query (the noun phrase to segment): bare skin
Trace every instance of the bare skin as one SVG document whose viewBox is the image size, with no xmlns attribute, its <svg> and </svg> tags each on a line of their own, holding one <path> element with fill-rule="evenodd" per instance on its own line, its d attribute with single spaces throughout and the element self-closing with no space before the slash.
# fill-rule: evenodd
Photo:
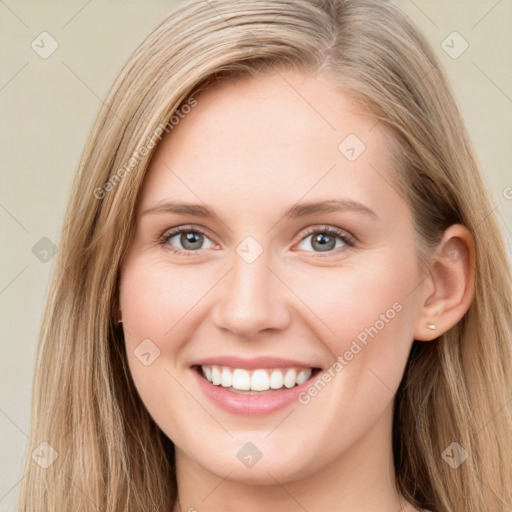
<svg viewBox="0 0 512 512">
<path fill-rule="evenodd" d="M 461 225 L 450 226 L 432 257 L 432 272 L 425 276 L 418 270 L 411 208 L 393 186 L 393 173 L 382 128 L 346 95 L 336 91 L 327 79 L 288 71 L 279 74 L 228 82 L 197 95 L 198 104 L 160 144 L 148 170 L 136 214 L 137 229 L 122 267 L 120 302 L 131 371 L 140 396 L 155 421 L 175 444 L 179 500 L 172 512 L 253 512 L 267 510 L 318 512 L 327 510 L 396 512 L 416 510 L 395 491 L 391 440 L 393 399 L 400 382 L 413 340 L 431 341 L 457 323 L 466 312 L 473 297 L 474 246 L 469 232 Z M 210 401 L 199 387 L 197 373 L 190 366 L 195 360 L 214 355 L 291 357 L 327 371 L 340 355 L 345 362 L 334 378 L 306 404 L 297 402 L 271 414 L 254 417 L 227 412 Z M 362 204 L 374 214 L 354 209 L 309 214 L 298 218 L 283 216 L 286 209 L 302 202 L 324 202 L 342 198 Z M 163 200 L 207 205 L 217 214 L 212 218 L 164 211 L 143 213 Z M 161 351 L 149 367 L 142 364 L 133 351 L 147 338 Z M 352 162 L 338 146 L 350 134 L 355 134 L 366 147 Z M 249 264 L 235 250 L 250 235 L 264 251 Z M 203 232 L 195 244 L 184 245 L 178 233 L 159 243 L 162 234 L 179 227 Z M 247 443 L 255 444 L 262 456 L 251 468 L 244 465 L 236 454 Z M 352 342 L 371 325 L 378 331 L 350 358 Z M 325 232 L 326 227 L 338 230 L 338 234 Z M 323 232 L 325 245 L 317 241 Z"/>
</svg>

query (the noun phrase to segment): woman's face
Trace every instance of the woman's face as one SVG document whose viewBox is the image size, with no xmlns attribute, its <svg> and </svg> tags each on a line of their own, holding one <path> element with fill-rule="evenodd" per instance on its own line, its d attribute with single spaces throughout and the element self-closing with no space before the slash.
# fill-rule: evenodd
<svg viewBox="0 0 512 512">
<path fill-rule="evenodd" d="M 390 450 L 393 397 L 401 380 L 418 321 L 418 311 L 422 298 L 411 210 L 394 186 L 389 149 L 381 126 L 326 80 L 289 71 L 278 74 L 226 82 L 196 96 L 197 105 L 173 128 L 159 146 L 146 175 L 136 214 L 136 231 L 122 268 L 120 300 L 129 365 L 136 387 L 151 416 L 176 446 L 180 456 L 216 475 L 248 482 L 281 482 L 307 475 L 344 457 L 378 457 Z"/>
</svg>

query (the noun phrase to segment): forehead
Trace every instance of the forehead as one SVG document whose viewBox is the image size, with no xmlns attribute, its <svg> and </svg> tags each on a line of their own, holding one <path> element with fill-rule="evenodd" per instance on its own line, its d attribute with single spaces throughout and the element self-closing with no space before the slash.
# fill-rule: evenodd
<svg viewBox="0 0 512 512">
<path fill-rule="evenodd" d="M 148 202 L 176 196 L 195 202 L 199 199 L 208 202 L 211 197 L 230 199 L 260 197 L 272 201 L 295 202 L 307 193 L 309 199 L 319 199 L 328 191 L 347 192 L 354 199 L 372 201 L 371 195 L 382 194 L 387 175 L 388 189 L 392 172 L 390 138 L 381 125 L 350 96 L 336 89 L 328 79 L 292 71 L 282 71 L 259 76 L 226 80 L 195 96 L 198 103 L 164 138 L 158 147 L 146 175 L 140 201 L 141 207 L 147 206 Z M 246 203 L 246 207 L 254 208 L 254 203 Z M 397 195 L 392 189 L 386 192 Z"/>
</svg>

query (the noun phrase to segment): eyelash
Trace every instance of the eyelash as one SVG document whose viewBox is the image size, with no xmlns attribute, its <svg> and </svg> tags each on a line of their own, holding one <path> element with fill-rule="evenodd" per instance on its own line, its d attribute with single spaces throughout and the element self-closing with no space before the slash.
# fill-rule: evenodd
<svg viewBox="0 0 512 512">
<path fill-rule="evenodd" d="M 350 236 L 343 230 L 329 226 L 317 226 L 306 231 L 302 236 L 299 243 L 312 234 L 318 233 L 332 235 L 338 237 L 347 247 L 351 248 L 356 245 L 356 241 L 354 237 Z M 198 233 L 209 238 L 206 232 L 194 226 L 183 226 L 181 227 L 169 230 L 163 233 L 157 240 L 160 245 L 165 246 L 171 238 L 178 234 L 190 232 Z M 192 250 L 187 250 L 175 249 L 170 246 L 168 248 L 174 253 L 190 257 L 201 250 L 190 251 Z M 339 251 L 340 247 L 324 253 L 312 251 L 317 255 L 314 257 L 325 257 L 333 254 Z"/>
</svg>

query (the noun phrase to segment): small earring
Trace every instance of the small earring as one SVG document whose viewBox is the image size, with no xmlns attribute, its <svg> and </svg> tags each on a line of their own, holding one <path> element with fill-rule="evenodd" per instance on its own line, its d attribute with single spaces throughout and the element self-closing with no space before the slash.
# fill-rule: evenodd
<svg viewBox="0 0 512 512">
<path fill-rule="evenodd" d="M 428 327 L 429 329 L 434 330 L 436 329 L 436 325 L 432 324 L 429 324 Z"/>
</svg>

